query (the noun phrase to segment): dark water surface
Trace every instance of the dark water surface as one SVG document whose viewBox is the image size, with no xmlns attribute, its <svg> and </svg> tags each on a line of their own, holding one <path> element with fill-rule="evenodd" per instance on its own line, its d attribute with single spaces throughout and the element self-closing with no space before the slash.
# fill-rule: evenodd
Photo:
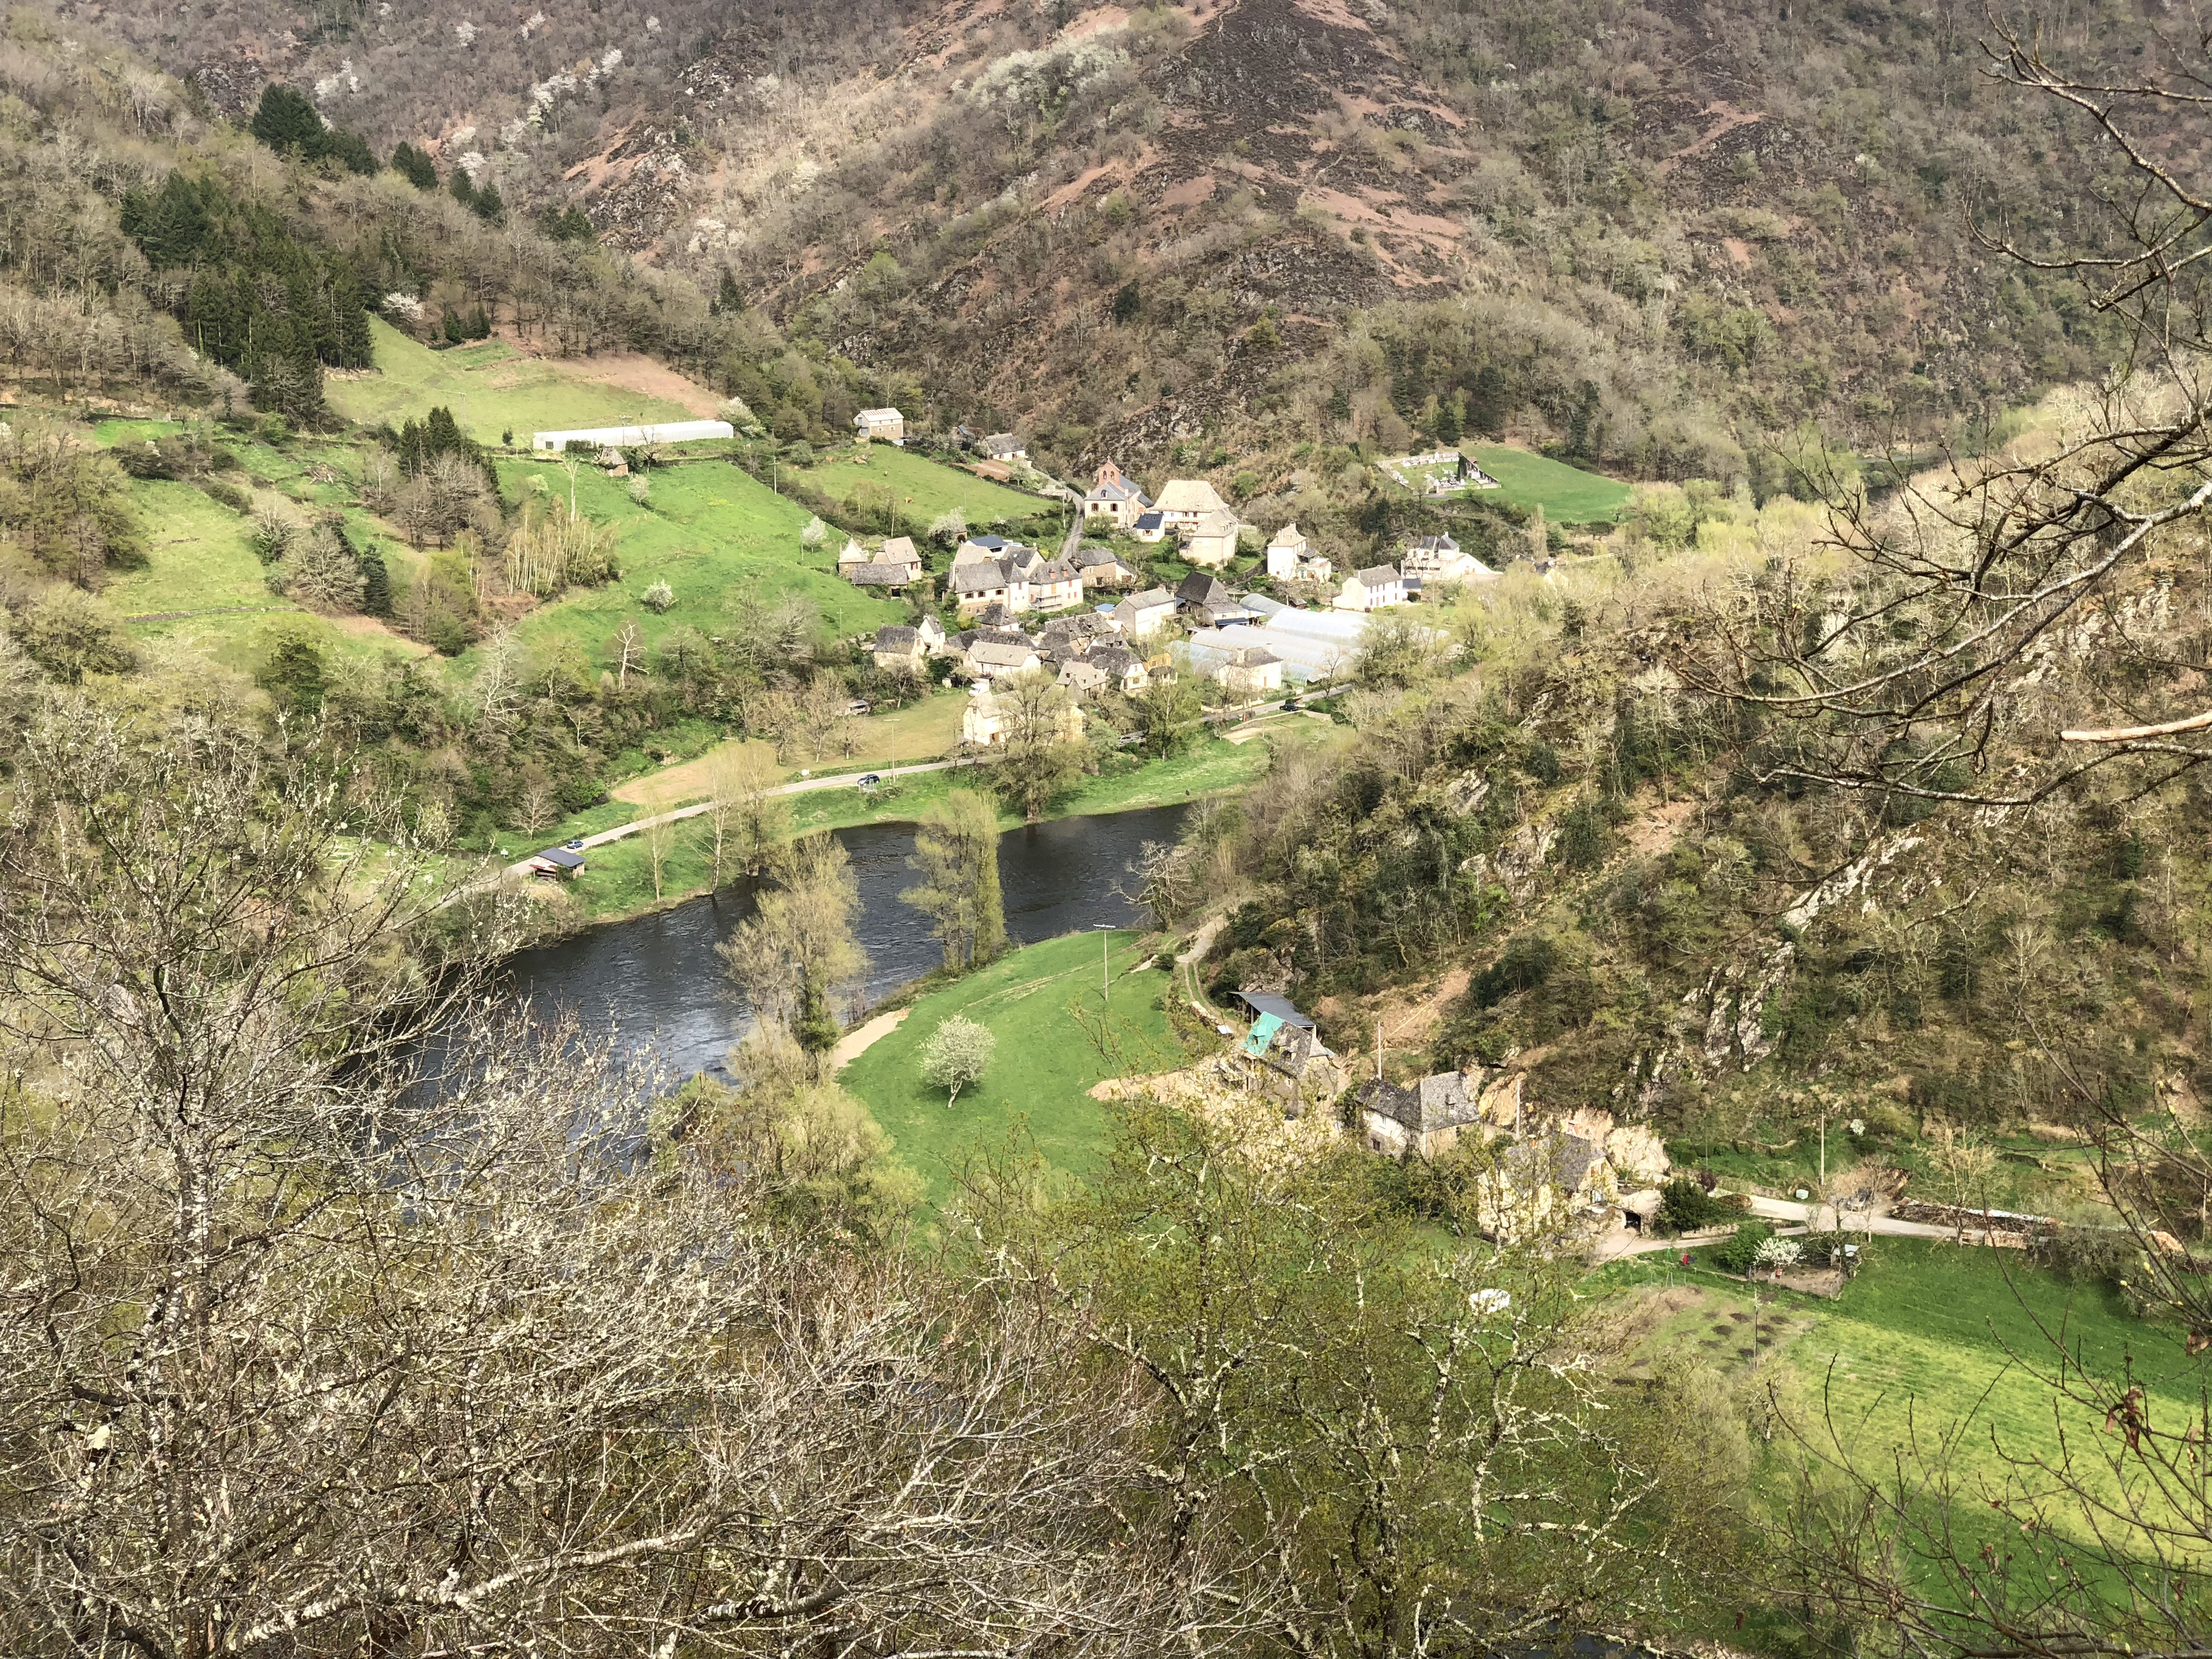
<svg viewBox="0 0 2212 1659">
<path fill-rule="evenodd" d="M 727 890 L 634 920 L 600 927 L 554 945 L 519 953 L 507 964 L 512 984 L 542 1013 L 565 1007 L 579 1013 L 587 1031 L 615 1030 L 622 1048 L 655 1059 L 678 1077 L 703 1070 L 722 1073 L 724 1055 L 749 1024 L 749 1015 L 731 994 L 714 947 L 754 910 L 749 893 Z M 1129 926 L 1139 914 L 1125 893 L 1136 888 L 1128 871 L 1146 841 L 1173 842 L 1188 807 L 1180 805 L 1103 816 L 1069 818 L 1006 832 L 1000 839 L 999 858 L 1009 937 L 1024 945 L 1101 923 Z M 896 823 L 834 831 L 851 857 L 861 900 L 857 934 L 870 959 L 866 993 L 872 1000 L 939 965 L 942 955 L 924 917 L 896 897 L 917 878 L 908 862 L 915 827 Z"/>
</svg>

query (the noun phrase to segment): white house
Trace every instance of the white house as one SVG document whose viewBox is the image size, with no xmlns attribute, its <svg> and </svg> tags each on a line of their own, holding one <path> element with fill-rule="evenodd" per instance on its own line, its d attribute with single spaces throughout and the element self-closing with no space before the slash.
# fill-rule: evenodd
<svg viewBox="0 0 2212 1659">
<path fill-rule="evenodd" d="M 1284 662 L 1264 645 L 1252 643 L 1230 646 L 1225 658 L 1214 670 L 1214 678 L 1230 694 L 1255 700 L 1281 690 L 1284 680 Z"/>
<path fill-rule="evenodd" d="M 1236 555 L 1241 527 L 1234 514 L 1224 508 L 1206 514 L 1186 530 L 1182 550 L 1188 562 L 1205 568 L 1216 568 L 1225 567 Z"/>
<path fill-rule="evenodd" d="M 902 446 L 904 434 L 902 413 L 896 409 L 886 407 L 864 410 L 854 416 L 853 423 L 860 438 L 865 441 L 884 441 Z"/>
<path fill-rule="evenodd" d="M 729 422 L 717 420 L 693 420 L 652 425 L 538 432 L 532 434 L 532 451 L 556 453 L 572 445 L 596 449 L 672 444 L 732 437 L 735 430 Z"/>
<path fill-rule="evenodd" d="M 1010 432 L 985 435 L 979 446 L 987 459 L 1001 462 L 1026 459 L 1026 451 L 1023 442 Z"/>
<path fill-rule="evenodd" d="M 1333 572 L 1330 560 L 1312 553 L 1309 541 L 1293 522 L 1278 530 L 1266 549 L 1267 574 L 1279 581 L 1328 583 Z"/>
<path fill-rule="evenodd" d="M 1133 482 L 1125 477 L 1115 463 L 1107 460 L 1097 470 L 1093 487 L 1085 495 L 1082 508 L 1086 520 L 1103 520 L 1118 529 L 1129 530 L 1139 515 L 1151 507 L 1152 502 Z"/>
<path fill-rule="evenodd" d="M 1357 611 L 1371 611 L 1407 603 L 1401 575 L 1393 566 L 1386 565 L 1359 570 L 1346 579 L 1341 590 L 1331 599 L 1336 609 Z"/>
<path fill-rule="evenodd" d="M 1464 550 L 1447 533 L 1420 538 L 1408 546 L 1401 559 L 1398 567 L 1405 576 L 1422 579 L 1425 583 L 1449 583 L 1495 579 L 1497 573 Z"/>
<path fill-rule="evenodd" d="M 1212 514 L 1229 511 L 1229 505 L 1206 480 L 1173 480 L 1164 486 L 1155 504 L 1165 531 L 1180 532 L 1194 526 Z"/>
<path fill-rule="evenodd" d="M 1113 619 L 1125 637 L 1133 639 L 1147 638 L 1167 626 L 1176 615 L 1177 602 L 1174 595 L 1164 589 L 1157 587 L 1127 597 L 1114 608 Z"/>
</svg>

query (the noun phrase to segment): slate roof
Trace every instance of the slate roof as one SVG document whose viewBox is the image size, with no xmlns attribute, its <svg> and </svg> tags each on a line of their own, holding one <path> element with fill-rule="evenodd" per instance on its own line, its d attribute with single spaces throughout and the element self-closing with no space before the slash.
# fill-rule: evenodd
<svg viewBox="0 0 2212 1659">
<path fill-rule="evenodd" d="M 916 579 L 915 568 L 908 564 L 871 562 L 846 567 L 842 574 L 854 585 L 862 586 L 896 586 L 907 585 Z"/>
<path fill-rule="evenodd" d="M 1387 565 L 1363 568 L 1356 573 L 1354 577 L 1364 587 L 1375 588 L 1403 580 L 1399 572 L 1394 566 Z"/>
<path fill-rule="evenodd" d="M 1076 566 L 1066 560 L 1055 559 L 1042 563 L 1028 573 L 1028 579 L 1036 583 L 1072 582 L 1079 580 Z"/>
<path fill-rule="evenodd" d="M 995 669 L 1017 672 L 1034 665 L 1039 659 L 1035 647 L 1025 641 L 1018 646 L 992 641 L 980 641 L 970 647 L 968 654 L 970 669 Z"/>
<path fill-rule="evenodd" d="M 1357 1097 L 1363 1107 L 1396 1121 L 1410 1132 L 1419 1134 L 1476 1121 L 1480 1115 L 1477 1097 L 1468 1089 L 1465 1074 L 1455 1071 L 1429 1076 L 1409 1086 L 1401 1086 L 1380 1079 L 1370 1079 L 1361 1086 Z"/>
<path fill-rule="evenodd" d="M 879 653 L 910 654 L 921 640 L 921 635 L 916 627 L 887 624 L 878 628 L 872 649 Z"/>
<path fill-rule="evenodd" d="M 1171 607 L 1176 602 L 1175 597 L 1164 588 L 1155 587 L 1132 595 L 1123 600 L 1115 608 L 1118 611 L 1125 607 L 1133 610 L 1154 609 Z"/>
<path fill-rule="evenodd" d="M 1316 1029 L 1316 1021 L 1299 1010 L 1285 998 L 1273 993 L 1241 990 L 1234 994 L 1234 1000 L 1241 1003 L 1255 1016 L 1273 1012 L 1286 1024 Z"/>
<path fill-rule="evenodd" d="M 957 567 L 951 574 L 951 586 L 957 593 L 978 593 L 1009 586 L 1008 573 L 1002 564 L 994 560 L 972 561 Z"/>
<path fill-rule="evenodd" d="M 1139 532 L 1158 530 L 1164 526 L 1164 520 L 1163 513 L 1156 510 L 1142 514 L 1133 522 L 1133 528 Z"/>
<path fill-rule="evenodd" d="M 1184 578 L 1175 591 L 1175 598 L 1181 603 L 1195 605 L 1234 604 L 1234 596 L 1229 588 L 1216 577 L 1203 572 L 1192 572 Z"/>
<path fill-rule="evenodd" d="M 580 852 L 561 847 L 555 847 L 542 850 L 532 855 L 532 862 L 542 861 L 566 870 L 579 870 L 585 866 L 586 860 Z"/>
</svg>

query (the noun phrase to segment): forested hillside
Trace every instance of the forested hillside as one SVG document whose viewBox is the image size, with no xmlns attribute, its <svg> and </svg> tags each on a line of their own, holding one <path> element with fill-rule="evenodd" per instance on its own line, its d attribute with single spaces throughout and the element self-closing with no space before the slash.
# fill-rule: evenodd
<svg viewBox="0 0 2212 1659">
<path fill-rule="evenodd" d="M 2104 165 L 2074 131 L 1984 75 L 1975 17 L 1917 3 L 1857 7 L 1302 5 L 1282 0 L 1126 10 L 940 6 L 616 9 L 462 19 L 404 2 L 390 8 L 246 6 L 191 17 L 123 4 L 100 15 L 221 108 L 244 114 L 265 76 L 312 93 L 330 120 L 387 147 L 404 139 L 527 209 L 580 207 L 603 239 L 717 285 L 860 363 L 919 377 L 941 422 L 1018 423 L 1054 465 L 1261 448 L 1287 470 L 1296 445 L 1461 430 L 1516 434 L 1650 477 L 1740 476 L 1797 422 L 1817 419 L 1863 447 L 1971 436 L 2026 391 L 2082 374 L 2101 349 L 2081 289 L 2063 275 L 1995 268 L 1975 256 L 1969 215 L 2030 240 L 2079 220 Z M 2140 49 L 2144 33 L 2126 7 L 2085 6 L 2039 20 L 2049 45 L 2085 62 Z"/>
</svg>

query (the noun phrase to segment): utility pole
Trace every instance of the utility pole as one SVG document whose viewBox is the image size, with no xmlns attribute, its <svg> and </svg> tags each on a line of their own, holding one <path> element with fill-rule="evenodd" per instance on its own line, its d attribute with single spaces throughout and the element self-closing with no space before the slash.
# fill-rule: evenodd
<svg viewBox="0 0 2212 1659">
<path fill-rule="evenodd" d="M 1093 924 L 1094 930 L 1100 933 L 1102 949 L 1102 1005 L 1110 1008 L 1110 977 L 1109 945 L 1113 924 Z"/>
</svg>

